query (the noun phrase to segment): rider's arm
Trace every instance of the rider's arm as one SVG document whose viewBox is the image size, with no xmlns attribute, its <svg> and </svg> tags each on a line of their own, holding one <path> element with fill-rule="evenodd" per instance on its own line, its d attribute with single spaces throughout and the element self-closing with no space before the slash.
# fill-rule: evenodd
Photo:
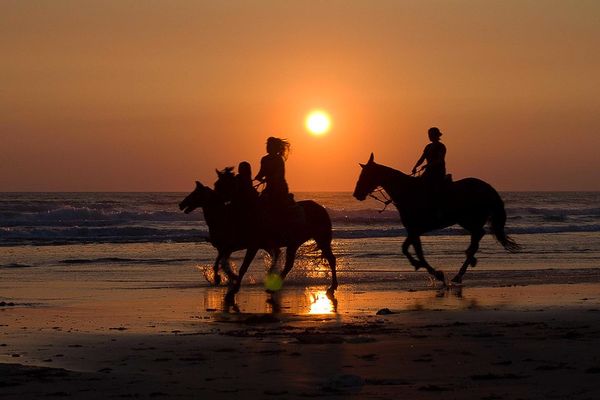
<svg viewBox="0 0 600 400">
<path fill-rule="evenodd" d="M 264 156 L 261 160 L 261 167 L 259 171 L 255 177 L 254 180 L 261 181 L 259 182 L 263 182 L 265 181 L 266 173 L 266 165 L 265 158 Z"/>
<path fill-rule="evenodd" d="M 417 169 L 425 160 L 426 156 L 426 150 L 425 150 L 422 155 L 417 162 L 413 168 L 412 173 L 416 175 Z"/>
</svg>

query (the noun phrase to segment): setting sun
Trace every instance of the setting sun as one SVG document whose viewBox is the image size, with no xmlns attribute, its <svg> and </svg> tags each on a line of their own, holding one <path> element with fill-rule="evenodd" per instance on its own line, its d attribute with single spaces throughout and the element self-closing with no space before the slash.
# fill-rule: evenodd
<svg viewBox="0 0 600 400">
<path fill-rule="evenodd" d="M 326 133 L 330 130 L 331 124 L 331 120 L 329 116 L 326 112 L 320 110 L 316 110 L 308 114 L 305 124 L 308 131 L 314 135 L 321 135 Z"/>
</svg>

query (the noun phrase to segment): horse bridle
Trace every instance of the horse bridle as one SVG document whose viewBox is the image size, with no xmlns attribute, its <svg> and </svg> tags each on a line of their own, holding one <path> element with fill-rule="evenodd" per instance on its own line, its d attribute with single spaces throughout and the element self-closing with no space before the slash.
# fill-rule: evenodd
<svg viewBox="0 0 600 400">
<path fill-rule="evenodd" d="M 387 206 L 395 201 L 392 201 L 394 200 L 390 198 L 382 187 L 376 187 L 372 192 L 368 194 L 368 196 L 384 204 L 384 205 L 383 209 L 382 209 L 377 212 L 381 213 L 386 210 Z M 412 176 L 416 176 L 418 177 L 426 167 L 425 165 L 418 170 L 414 173 L 410 175 Z M 383 200 L 376 196 L 379 195 L 381 196 L 385 199 Z M 372 194 L 374 193 L 378 194 L 376 195 Z"/>
<path fill-rule="evenodd" d="M 393 203 L 393 199 L 390 198 L 382 187 L 378 187 L 368 194 L 368 196 L 384 204 L 384 208 L 378 211 L 380 213 L 384 212 L 389 204 Z M 381 199 L 377 196 L 381 196 L 385 199 L 383 200 Z"/>
</svg>

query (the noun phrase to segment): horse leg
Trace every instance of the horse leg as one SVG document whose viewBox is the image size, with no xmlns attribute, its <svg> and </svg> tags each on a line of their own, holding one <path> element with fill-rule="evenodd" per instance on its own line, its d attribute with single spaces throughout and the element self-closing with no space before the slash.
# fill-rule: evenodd
<svg viewBox="0 0 600 400">
<path fill-rule="evenodd" d="M 213 266 L 213 286 L 218 286 L 221 282 L 221 278 L 218 272 L 220 264 L 230 281 L 234 278 L 235 280 L 235 276 L 229 267 L 228 262 L 231 252 L 227 251 L 218 251 L 217 257 Z"/>
<path fill-rule="evenodd" d="M 414 244 L 413 243 L 414 238 L 410 236 L 408 236 L 403 243 L 402 247 L 402 251 L 403 253 L 409 261 L 411 265 L 415 268 L 415 271 L 419 270 L 423 265 L 422 263 L 417 260 L 410 254 L 409 249 L 410 245 Z"/>
<path fill-rule="evenodd" d="M 333 295 L 338 286 L 337 278 L 336 273 L 336 259 L 332 251 L 330 243 L 322 248 L 322 254 L 327 260 L 331 270 L 332 276 L 332 285 L 328 288 L 327 293 L 328 297 Z"/>
<path fill-rule="evenodd" d="M 273 273 L 277 265 L 281 252 L 281 251 L 279 247 L 273 247 L 269 252 L 272 261 L 268 271 L 269 274 Z"/>
<path fill-rule="evenodd" d="M 259 248 L 252 247 L 247 249 L 244 259 L 239 271 L 237 279 L 233 281 L 228 291 L 227 296 L 231 296 L 239 291 L 243 278 L 246 272 L 257 253 Z"/>
<path fill-rule="evenodd" d="M 229 259 L 231 255 L 231 252 L 226 252 L 222 258 L 221 256 L 221 267 L 230 282 L 233 281 L 237 280 L 238 276 L 233 272 L 230 266 Z M 219 279 L 220 281 L 220 276 Z"/>
<path fill-rule="evenodd" d="M 485 232 L 482 227 L 471 232 L 471 242 L 469 246 L 466 251 L 466 258 L 462 266 L 456 276 L 451 281 L 455 283 L 462 283 L 462 278 L 466 271 L 469 265 L 474 268 L 477 263 L 477 259 L 475 258 L 475 254 L 479 247 L 479 243 Z"/>
<path fill-rule="evenodd" d="M 217 286 L 221 283 L 221 279 L 218 273 L 219 265 L 221 261 L 222 256 L 223 255 L 219 252 L 216 258 L 215 262 L 213 266 L 213 280 L 212 284 L 213 286 Z M 205 277 L 208 278 L 208 277 L 205 273 Z"/>
<path fill-rule="evenodd" d="M 286 249 L 286 260 L 284 268 L 281 273 L 280 276 L 283 281 L 292 268 L 294 263 L 296 254 L 298 247 L 297 245 L 289 245 Z"/>
<path fill-rule="evenodd" d="M 435 270 L 430 264 L 425 260 L 421 242 L 418 236 L 413 239 L 413 248 L 414 246 L 419 261 L 419 265 L 426 268 L 429 274 L 433 275 L 438 280 L 445 283 L 445 276 L 443 272 Z"/>
</svg>

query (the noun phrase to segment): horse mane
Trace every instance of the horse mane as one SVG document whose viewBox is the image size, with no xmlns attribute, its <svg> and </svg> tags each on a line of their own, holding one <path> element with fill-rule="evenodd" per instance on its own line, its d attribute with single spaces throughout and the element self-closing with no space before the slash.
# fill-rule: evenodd
<svg viewBox="0 0 600 400">
<path fill-rule="evenodd" d="M 219 176 L 228 177 L 234 177 L 235 175 L 234 171 L 234 167 L 230 166 L 228 166 L 223 169 L 218 171 Z"/>
<path fill-rule="evenodd" d="M 401 171 L 385 165 L 375 163 L 373 164 L 381 170 L 385 171 L 388 176 L 393 179 L 414 179 L 414 177 L 404 173 Z"/>
</svg>

